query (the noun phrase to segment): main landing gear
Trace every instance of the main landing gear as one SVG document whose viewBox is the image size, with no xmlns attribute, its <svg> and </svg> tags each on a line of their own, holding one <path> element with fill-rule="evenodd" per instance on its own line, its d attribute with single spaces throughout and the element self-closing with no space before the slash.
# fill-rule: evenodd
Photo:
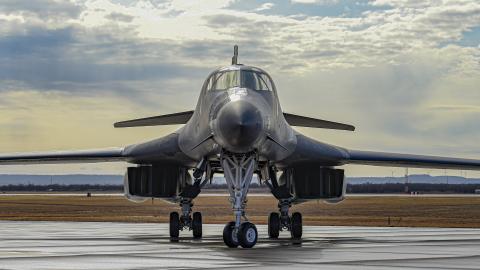
<svg viewBox="0 0 480 270">
<path fill-rule="evenodd" d="M 288 211 L 291 206 L 290 200 L 280 200 L 279 205 L 280 213 L 274 212 L 270 213 L 268 220 L 268 234 L 270 238 L 275 239 L 279 237 L 280 231 L 286 230 L 290 231 L 291 237 L 293 239 L 300 239 L 302 236 L 302 216 L 300 212 L 296 212 L 289 216 Z"/>
<path fill-rule="evenodd" d="M 221 158 L 221 164 L 223 168 L 225 177 L 226 179 L 235 220 L 227 223 L 223 231 L 223 238 L 224 242 L 228 247 L 235 248 L 239 246 L 246 248 L 250 248 L 254 246 L 258 239 L 258 232 L 255 225 L 247 220 L 245 214 L 246 198 L 251 181 L 255 170 L 256 162 L 254 154 L 241 154 L 243 155 L 228 154 L 224 153 Z"/>
<path fill-rule="evenodd" d="M 194 238 L 202 238 L 202 216 L 200 212 L 195 212 L 191 216 L 191 208 L 193 205 L 191 199 L 183 199 L 180 204 L 182 208 L 182 215 L 180 216 L 178 212 L 171 212 L 170 215 L 169 230 L 171 238 L 178 238 L 181 230 L 187 229 L 192 231 Z"/>
<path fill-rule="evenodd" d="M 202 176 L 206 170 L 207 165 L 205 159 L 202 160 L 194 171 L 193 175 L 195 179 L 194 184 L 185 186 L 183 191 L 180 194 L 180 206 L 182 211 L 180 216 L 178 212 L 171 212 L 169 226 L 170 237 L 174 239 L 179 237 L 179 232 L 187 229 L 192 231 L 194 238 L 202 238 L 202 216 L 200 212 L 194 212 L 192 216 L 193 199 L 198 196 L 202 188 L 210 178 L 208 172 L 203 183 L 202 180 Z"/>
<path fill-rule="evenodd" d="M 281 231 L 286 230 L 290 231 L 291 237 L 293 239 L 300 239 L 302 236 L 302 215 L 298 212 L 293 213 L 290 217 L 289 210 L 292 205 L 292 201 L 294 198 L 290 191 L 290 188 L 285 184 L 280 186 L 276 176 L 276 169 L 272 166 L 265 166 L 262 171 L 262 175 L 263 179 L 266 179 L 265 183 L 269 188 L 274 196 L 279 202 L 278 204 L 279 212 L 271 212 L 268 219 L 268 232 L 269 238 L 274 239 L 278 238 Z"/>
</svg>

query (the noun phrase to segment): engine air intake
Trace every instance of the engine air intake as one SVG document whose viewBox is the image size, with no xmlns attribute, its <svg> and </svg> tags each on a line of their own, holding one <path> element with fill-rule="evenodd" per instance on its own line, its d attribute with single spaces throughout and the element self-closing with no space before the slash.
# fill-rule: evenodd
<svg viewBox="0 0 480 270">
<path fill-rule="evenodd" d="M 316 165 L 304 165 L 302 164 L 286 169 L 281 177 L 280 181 L 285 182 L 292 188 L 292 192 L 297 200 L 326 199 L 324 200 L 341 198 L 344 194 L 344 171 L 340 169 L 327 168 Z"/>
</svg>

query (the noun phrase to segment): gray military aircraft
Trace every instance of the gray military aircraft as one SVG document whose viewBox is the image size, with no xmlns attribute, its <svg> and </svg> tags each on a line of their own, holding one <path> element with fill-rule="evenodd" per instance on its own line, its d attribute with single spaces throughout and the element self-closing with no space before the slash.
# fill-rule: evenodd
<svg viewBox="0 0 480 270">
<path fill-rule="evenodd" d="M 227 183 L 234 215 L 234 219 L 225 226 L 223 233 L 224 242 L 229 247 L 251 248 L 257 243 L 258 235 L 256 227 L 246 219 L 245 210 L 247 195 L 254 174 L 258 175 L 258 181 L 267 186 L 278 201 L 279 211 L 270 213 L 268 221 L 268 235 L 272 238 L 279 238 L 279 231 L 289 230 L 292 238 L 300 238 L 302 234 L 302 217 L 300 213 L 288 214 L 292 204 L 313 200 L 323 200 L 334 203 L 343 200 L 345 192 L 344 170 L 335 167 L 347 164 L 359 164 L 380 166 L 417 167 L 447 169 L 480 170 L 480 160 L 351 150 L 317 141 L 299 133 L 290 126 L 319 128 L 354 131 L 354 126 L 282 112 L 273 80 L 266 72 L 258 68 L 237 63 L 238 47 L 235 47 L 231 65 L 217 69 L 209 75 L 202 87 L 196 110 L 119 122 L 113 125 L 118 128 L 148 126 L 186 124 L 172 134 L 147 142 L 116 149 L 12 154 L 0 155 L 0 164 L 18 164 L 125 161 L 137 165 L 128 168 L 124 182 L 125 195 L 128 199 L 139 202 L 153 197 L 179 203 L 182 213 L 170 213 L 170 234 L 172 238 L 178 237 L 180 231 L 191 230 L 195 238 L 202 237 L 202 217 L 200 212 L 192 213 L 193 201 L 215 174 L 224 174 Z"/>
</svg>

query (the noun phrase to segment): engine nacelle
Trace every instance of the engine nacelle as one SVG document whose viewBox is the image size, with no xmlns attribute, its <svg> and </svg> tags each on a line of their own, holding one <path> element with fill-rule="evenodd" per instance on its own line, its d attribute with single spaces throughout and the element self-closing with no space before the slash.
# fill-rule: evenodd
<svg viewBox="0 0 480 270">
<path fill-rule="evenodd" d="M 279 180 L 279 184 L 284 185 L 290 188 L 290 192 L 294 195 L 295 200 L 299 202 L 311 200 L 323 200 L 329 203 L 338 203 L 344 199 L 346 188 L 346 182 L 344 179 L 344 170 L 324 167 L 314 164 L 300 164 L 291 167 L 284 170 Z"/>
<path fill-rule="evenodd" d="M 187 184 L 191 184 L 192 180 L 187 168 L 174 165 L 142 165 L 137 167 L 129 167 L 125 175 L 124 182 L 124 195 L 130 200 L 136 202 L 143 202 L 150 198 L 160 198 L 170 200 L 175 200 Z"/>
</svg>

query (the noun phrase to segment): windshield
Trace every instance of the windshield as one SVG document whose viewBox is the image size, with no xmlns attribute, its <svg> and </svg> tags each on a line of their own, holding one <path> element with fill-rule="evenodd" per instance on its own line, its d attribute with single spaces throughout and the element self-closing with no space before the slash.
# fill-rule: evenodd
<svg viewBox="0 0 480 270">
<path fill-rule="evenodd" d="M 271 90 L 270 80 L 269 79 L 266 75 L 266 74 L 261 73 L 252 71 L 242 71 L 241 83 L 242 87 L 243 87 L 255 90 L 266 91 Z"/>
<path fill-rule="evenodd" d="M 227 90 L 227 89 L 240 86 L 239 73 L 239 71 L 226 71 L 228 72 L 223 72 L 217 73 L 211 76 L 209 80 L 208 87 L 209 90 Z"/>
<path fill-rule="evenodd" d="M 246 88 L 259 91 L 272 91 L 272 84 L 268 76 L 264 73 L 254 71 L 246 70 L 240 71 L 236 70 L 232 71 L 219 72 L 214 74 L 209 78 L 207 88 L 209 90 L 226 90 L 235 87 L 239 87 Z"/>
</svg>

